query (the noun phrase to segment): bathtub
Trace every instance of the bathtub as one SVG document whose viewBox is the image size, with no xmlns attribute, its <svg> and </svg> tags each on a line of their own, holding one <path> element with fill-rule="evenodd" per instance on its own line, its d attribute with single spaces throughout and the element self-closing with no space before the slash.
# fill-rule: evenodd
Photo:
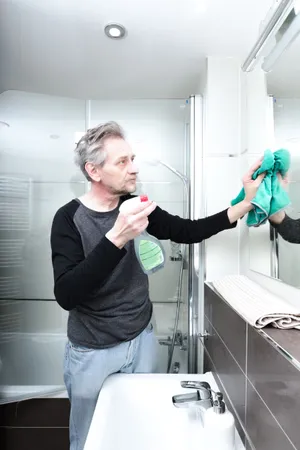
<svg viewBox="0 0 300 450">
<path fill-rule="evenodd" d="M 33 398 L 68 398 L 67 392 L 64 385 L 59 386 L 53 385 L 43 385 L 39 386 L 35 385 L 30 386 L 22 385 L 4 385 L 0 387 L 0 404 L 16 402 Z"/>
<path fill-rule="evenodd" d="M 0 348 L 0 404 L 34 398 L 50 397 L 51 398 L 63 398 L 67 397 L 63 379 L 63 360 L 65 344 L 67 340 L 66 334 L 60 333 L 1 333 Z M 179 363 L 179 373 L 187 373 L 187 352 L 181 350 L 175 346 L 173 361 Z M 165 373 L 167 369 L 168 347 L 160 345 L 158 351 L 158 372 Z M 160 334 L 157 339 L 168 337 Z"/>
<path fill-rule="evenodd" d="M 0 403 L 5 403 L 23 400 L 35 397 L 55 397 L 59 396 L 63 397 L 67 397 L 63 379 L 63 361 L 64 349 L 67 338 L 65 333 L 1 333 L 0 348 Z"/>
</svg>

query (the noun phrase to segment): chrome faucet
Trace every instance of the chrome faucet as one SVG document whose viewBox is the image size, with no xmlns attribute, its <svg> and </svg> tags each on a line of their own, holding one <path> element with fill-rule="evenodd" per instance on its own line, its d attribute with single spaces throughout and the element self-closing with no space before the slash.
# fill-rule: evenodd
<svg viewBox="0 0 300 450">
<path fill-rule="evenodd" d="M 180 348 L 180 350 L 182 350 L 186 351 L 187 349 L 187 335 L 182 333 L 179 329 L 176 333 L 175 340 L 175 346 Z M 172 345 L 172 340 L 170 336 L 169 335 L 167 339 L 159 339 L 159 344 L 163 346 L 166 346 L 171 347 Z"/>
<path fill-rule="evenodd" d="M 181 394 L 173 396 L 172 399 L 173 405 L 178 408 L 187 408 L 193 406 L 198 406 L 202 408 L 207 409 L 213 406 L 212 390 L 208 382 L 192 381 L 181 381 L 181 387 L 186 388 L 195 389 L 196 392 L 189 394 Z"/>
</svg>

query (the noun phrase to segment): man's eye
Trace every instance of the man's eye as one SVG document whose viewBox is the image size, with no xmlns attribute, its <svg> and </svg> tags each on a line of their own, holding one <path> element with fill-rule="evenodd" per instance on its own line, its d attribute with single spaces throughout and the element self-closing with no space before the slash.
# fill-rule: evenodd
<svg viewBox="0 0 300 450">
<path fill-rule="evenodd" d="M 119 163 L 119 164 L 124 165 L 126 162 L 126 160 L 121 160 Z"/>
</svg>

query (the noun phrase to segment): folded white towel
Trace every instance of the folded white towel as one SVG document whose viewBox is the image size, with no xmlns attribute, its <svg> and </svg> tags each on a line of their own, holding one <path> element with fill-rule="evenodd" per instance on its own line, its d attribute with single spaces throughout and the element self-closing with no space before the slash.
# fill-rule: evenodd
<svg viewBox="0 0 300 450">
<path fill-rule="evenodd" d="M 282 329 L 289 329 L 293 328 L 300 329 L 300 304 L 298 309 L 283 300 L 279 297 L 274 295 L 251 280 L 247 277 L 242 275 L 230 275 L 214 281 L 212 283 L 215 288 L 228 303 L 248 322 L 254 327 L 258 328 L 262 328 L 270 324 L 274 327 Z"/>
</svg>

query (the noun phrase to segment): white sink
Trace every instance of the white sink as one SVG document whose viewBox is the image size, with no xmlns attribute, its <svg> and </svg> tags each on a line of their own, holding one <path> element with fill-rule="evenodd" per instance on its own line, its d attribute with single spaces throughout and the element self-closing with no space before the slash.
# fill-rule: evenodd
<svg viewBox="0 0 300 450">
<path fill-rule="evenodd" d="M 191 393 L 191 389 L 182 389 L 179 383 L 183 380 L 192 380 L 207 381 L 213 389 L 218 390 L 211 372 L 202 375 L 172 374 L 118 374 L 110 376 L 105 382 L 100 393 L 87 439 L 84 450 L 206 450 L 201 415 L 199 408 L 175 408 L 172 402 L 172 396 L 183 393 Z M 244 449 L 238 436 L 236 450 Z"/>
</svg>

